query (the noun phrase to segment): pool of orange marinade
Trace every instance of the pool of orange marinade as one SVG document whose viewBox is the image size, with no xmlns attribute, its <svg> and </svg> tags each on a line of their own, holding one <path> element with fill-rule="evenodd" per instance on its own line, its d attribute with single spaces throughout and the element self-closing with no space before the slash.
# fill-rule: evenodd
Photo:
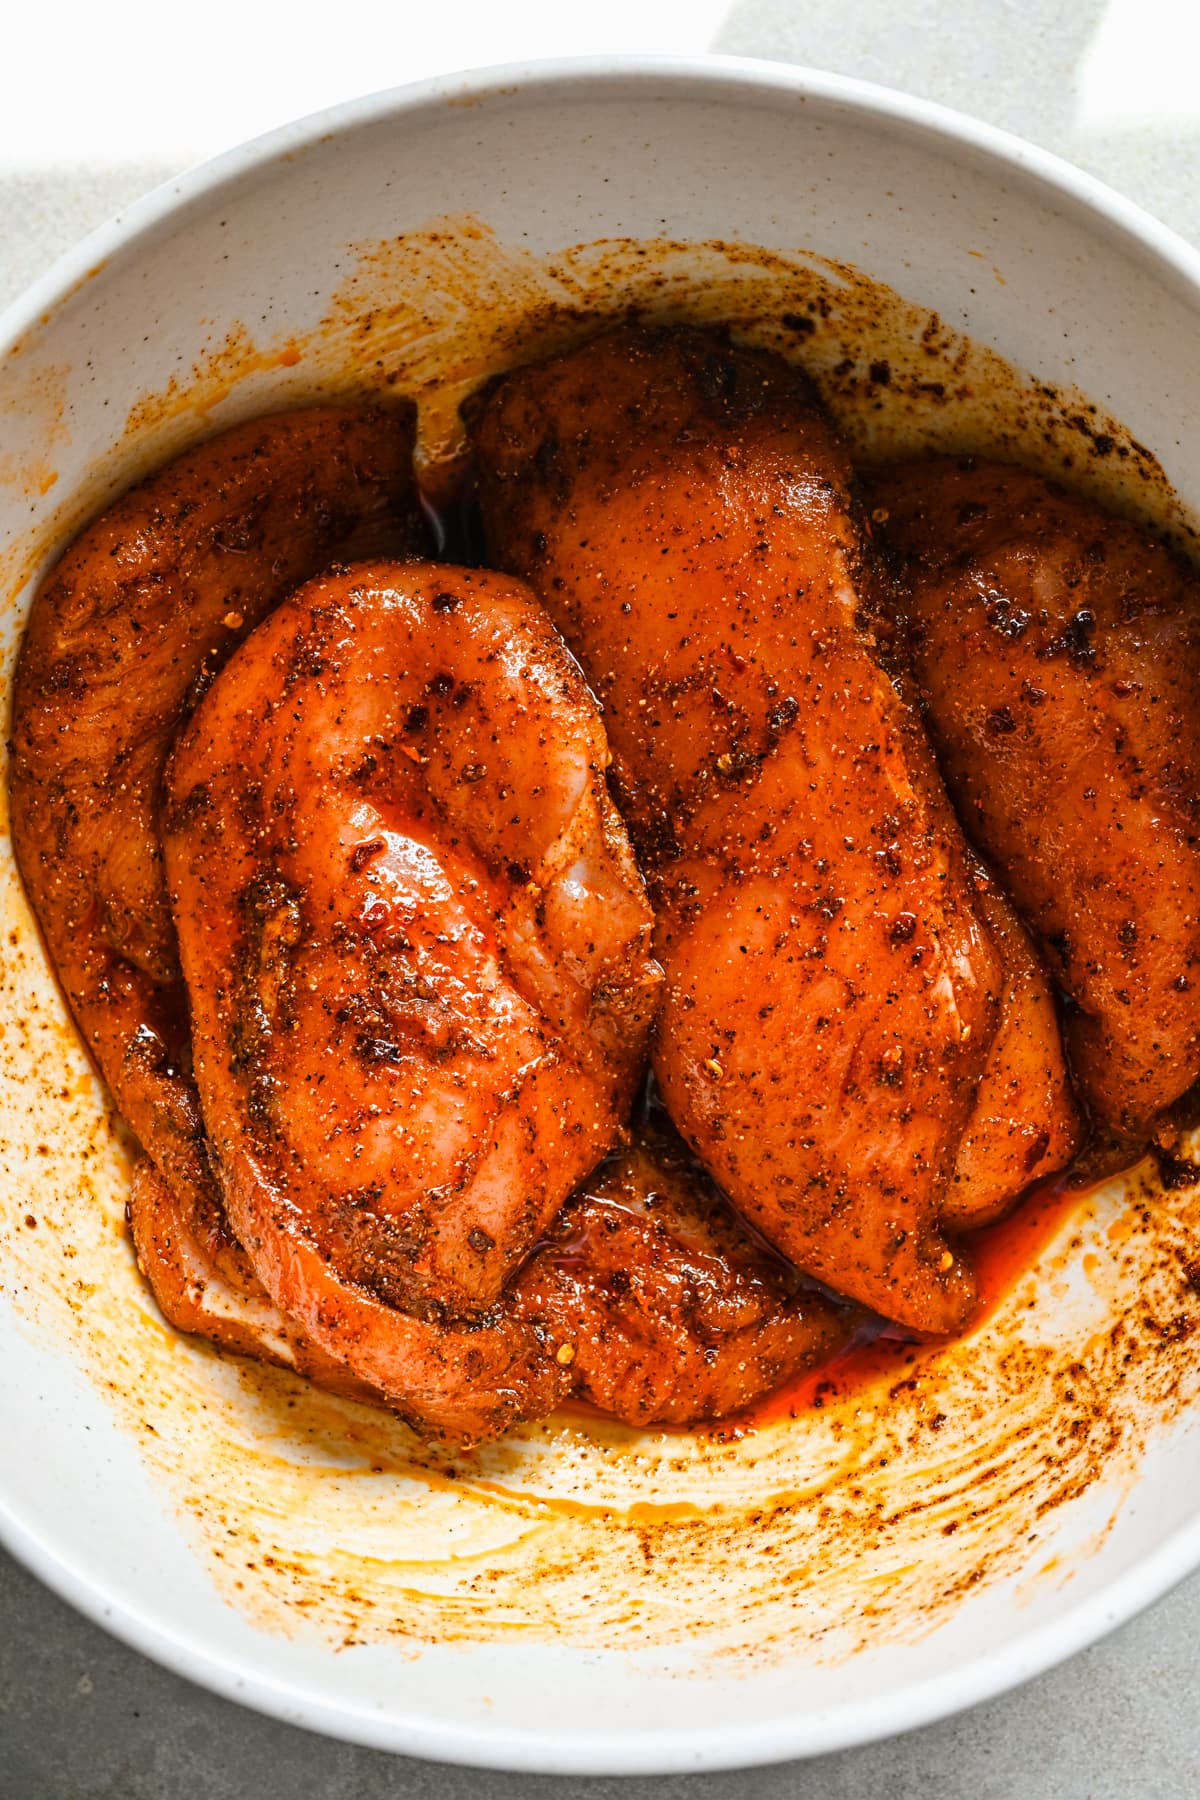
<svg viewBox="0 0 1200 1800">
<path fill-rule="evenodd" d="M 580 1411 L 562 1414 L 467 1455 L 425 1447 L 390 1414 L 322 1394 L 284 1373 L 227 1358 L 166 1328 L 136 1272 L 124 1225 L 127 1148 L 65 1013 L 12 868 L 0 894 L 0 1059 L 9 1095 L 0 1105 L 0 1301 L 87 1372 L 139 1449 L 219 1592 L 263 1629 L 331 1642 L 483 1642 L 517 1633 L 591 1647 L 687 1646 L 699 1665 L 740 1666 L 790 1652 L 836 1660 L 865 1642 L 912 1641 L 948 1619 L 966 1594 L 1036 1568 L 1065 1581 L 1134 1478 L 1143 1443 L 1195 1400 L 1200 1382 L 1192 1334 L 1200 1327 L 1200 1193 L 1161 1187 L 1148 1165 L 1081 1191 L 1058 1185 L 976 1239 L 984 1307 L 968 1335 L 951 1345 L 864 1344 L 723 1429 L 641 1433 Z M 479 221 L 454 217 L 390 241 L 359 245 L 318 331 L 275 341 L 235 327 L 182 379 L 131 408 L 124 445 L 37 539 L 13 551 L 3 571 L 10 596 L 114 489 L 222 422 L 291 400 L 385 390 L 413 393 L 421 404 L 424 477 L 432 493 L 448 492 L 462 467 L 458 401 L 492 371 L 581 338 L 606 318 L 640 315 L 729 322 L 740 335 L 804 359 L 861 461 L 938 448 L 1016 455 L 1183 539 L 1190 529 L 1154 459 L 1081 395 L 1047 388 L 851 267 L 740 246 L 615 242 L 571 246 L 544 258 L 500 244 Z M 66 405 L 62 372 L 48 371 L 21 401 L 46 413 L 46 466 L 13 473 L 45 491 Z M 1062 1547 L 1061 1507 L 1092 1489 L 1087 1538 Z M 5 634 L 11 662 L 19 626 L 11 607 Z"/>
<path fill-rule="evenodd" d="M 760 1429 L 780 1419 L 796 1419 L 805 1411 L 852 1402 L 859 1391 L 903 1381 L 947 1351 L 940 1340 L 927 1340 L 876 1319 L 829 1359 L 791 1379 L 735 1417 L 706 1428 L 719 1437 Z M 1084 1205 L 1091 1191 L 1099 1191 L 1106 1183 L 1072 1169 L 1038 1183 L 1005 1218 L 966 1237 L 961 1243 L 977 1277 L 977 1302 L 967 1332 L 976 1334 L 999 1309 L 1020 1277 L 1029 1271 Z"/>
</svg>

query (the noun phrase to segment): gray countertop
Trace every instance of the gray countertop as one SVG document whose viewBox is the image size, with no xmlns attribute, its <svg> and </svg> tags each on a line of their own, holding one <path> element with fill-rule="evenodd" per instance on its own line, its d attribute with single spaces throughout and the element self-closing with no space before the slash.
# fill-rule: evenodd
<svg viewBox="0 0 1200 1800">
<path fill-rule="evenodd" d="M 205 34 L 190 33 L 187 14 L 120 0 L 102 10 L 74 1 L 7 23 L 0 128 L 0 304 L 11 298 L 87 230 L 185 164 L 292 115 L 363 90 L 460 65 L 566 52 L 708 50 L 801 62 L 878 81 L 970 111 L 1068 156 L 1200 243 L 1200 8 L 1185 0 L 839 0 L 610 0 L 603 13 L 512 0 L 503 8 L 477 0 L 418 17 L 383 0 L 359 0 L 352 39 L 332 41 L 254 0 L 208 0 Z M 1016 1692 L 936 1727 L 850 1753 L 741 1774 L 621 1781 L 530 1778 L 433 1767 L 315 1738 L 248 1713 L 156 1668 L 73 1613 L 0 1552 L 0 1800 L 243 1800 L 243 1796 L 352 1800 L 412 1794 L 435 1800 L 512 1800 L 522 1795 L 770 1800 L 785 1796 L 1066 1800 L 1200 1795 L 1200 1575 L 1097 1647 Z M 188 66 L 187 89 L 172 93 L 173 72 Z"/>
</svg>

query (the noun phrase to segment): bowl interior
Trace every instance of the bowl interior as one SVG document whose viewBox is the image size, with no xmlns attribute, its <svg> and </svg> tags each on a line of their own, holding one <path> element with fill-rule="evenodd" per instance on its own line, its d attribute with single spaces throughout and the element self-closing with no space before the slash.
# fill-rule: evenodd
<svg viewBox="0 0 1200 1800">
<path fill-rule="evenodd" d="M 982 1697 L 1081 1645 L 1200 1560 L 1200 1433 L 1189 1427 L 1188 1296 L 1179 1271 L 1200 1220 L 1200 1198 L 1157 1191 L 1145 1170 L 1092 1193 L 1045 1226 L 1037 1262 L 968 1341 L 827 1406 L 728 1442 L 555 1420 L 469 1458 L 425 1451 L 394 1421 L 217 1356 L 166 1331 L 140 1284 L 122 1228 L 128 1149 L 69 1025 L 7 851 L 0 872 L 5 931 L 0 1221 L 0 1431 L 24 1448 L 0 1479 L 0 1525 L 10 1546 L 77 1604 L 192 1677 L 291 1719 L 368 1742 L 467 1762 L 591 1771 L 719 1766 L 817 1751 L 901 1728 Z M 1186 539 L 1200 505 L 1200 284 L 1186 257 L 1032 153 L 832 78 L 716 66 L 700 69 L 562 69 L 411 90 L 292 129 L 149 201 L 52 281 L 19 318 L 0 366 L 0 514 L 5 682 L 37 575 L 70 532 L 136 474 L 208 430 L 289 400 L 388 387 L 422 400 L 424 457 L 435 472 L 456 452 L 456 402 L 485 374 L 625 311 L 719 319 L 805 359 L 863 458 L 932 445 L 1023 455 Z"/>
</svg>

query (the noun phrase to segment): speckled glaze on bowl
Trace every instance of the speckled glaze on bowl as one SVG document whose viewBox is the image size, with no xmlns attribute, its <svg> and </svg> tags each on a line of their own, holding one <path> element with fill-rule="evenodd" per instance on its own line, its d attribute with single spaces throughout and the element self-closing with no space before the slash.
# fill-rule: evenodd
<svg viewBox="0 0 1200 1800">
<path fill-rule="evenodd" d="M 396 1750 L 479 1765 L 598 1773 L 720 1768 L 828 1750 L 919 1724 L 994 1694 L 1090 1642 L 1200 1563 L 1200 1456 L 1192 1332 L 1200 1328 L 1200 1196 L 1139 1171 L 1061 1208 L 1038 1238 L 1036 1261 L 968 1340 L 742 1437 L 687 1437 L 558 1418 L 469 1458 L 426 1451 L 390 1418 L 217 1356 L 166 1331 L 140 1282 L 123 1228 L 127 1151 L 57 993 L 6 847 L 0 865 L 4 934 L 0 1118 L 0 1536 L 63 1596 L 153 1657 L 229 1696 L 310 1728 Z M 937 108 L 822 74 L 719 61 L 555 64 L 465 76 L 370 98 L 287 128 L 164 188 L 81 246 L 0 321 L 0 557 L 5 685 L 37 576 L 72 529 L 144 468 L 219 424 L 302 397 L 392 387 L 418 395 L 431 464 L 453 454 L 457 399 L 486 373 L 624 310 L 718 319 L 805 358 L 861 456 L 915 444 L 970 445 L 1027 456 L 1186 538 L 1200 503 L 1200 257 L 1135 209 L 1050 156 Z"/>
</svg>

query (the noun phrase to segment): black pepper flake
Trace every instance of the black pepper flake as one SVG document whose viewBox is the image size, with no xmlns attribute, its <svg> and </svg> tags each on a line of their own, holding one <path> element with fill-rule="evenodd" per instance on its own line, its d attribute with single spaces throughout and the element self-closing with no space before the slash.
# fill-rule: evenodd
<svg viewBox="0 0 1200 1800">
<path fill-rule="evenodd" d="M 1200 1182 L 1200 1165 L 1160 1149 L 1154 1153 L 1162 1186 L 1170 1192 L 1189 1188 Z"/>
<path fill-rule="evenodd" d="M 901 912 L 894 919 L 889 929 L 888 935 L 891 942 L 896 945 L 904 944 L 910 942 L 915 935 L 918 922 L 916 916 L 910 912 Z"/>
<path fill-rule="evenodd" d="M 773 734 L 781 734 L 793 724 L 799 712 L 799 703 L 793 696 L 787 696 L 771 709 L 767 716 L 767 727 Z"/>
<path fill-rule="evenodd" d="M 356 846 L 351 853 L 349 861 L 351 872 L 356 874 L 360 872 L 372 858 L 381 852 L 386 848 L 385 840 L 381 838 L 377 838 Z"/>
<path fill-rule="evenodd" d="M 986 616 L 989 627 L 1001 635 L 1015 641 L 1020 639 L 1030 624 L 1030 615 L 1013 605 L 1006 599 L 1000 598 L 987 607 Z"/>
<path fill-rule="evenodd" d="M 1089 638 L 1095 629 L 1095 616 L 1089 608 L 1082 608 L 1068 621 L 1061 634 L 1037 652 L 1040 660 L 1049 660 L 1066 653 L 1071 666 L 1079 670 L 1089 670 L 1095 665 L 1096 651 Z"/>
</svg>

